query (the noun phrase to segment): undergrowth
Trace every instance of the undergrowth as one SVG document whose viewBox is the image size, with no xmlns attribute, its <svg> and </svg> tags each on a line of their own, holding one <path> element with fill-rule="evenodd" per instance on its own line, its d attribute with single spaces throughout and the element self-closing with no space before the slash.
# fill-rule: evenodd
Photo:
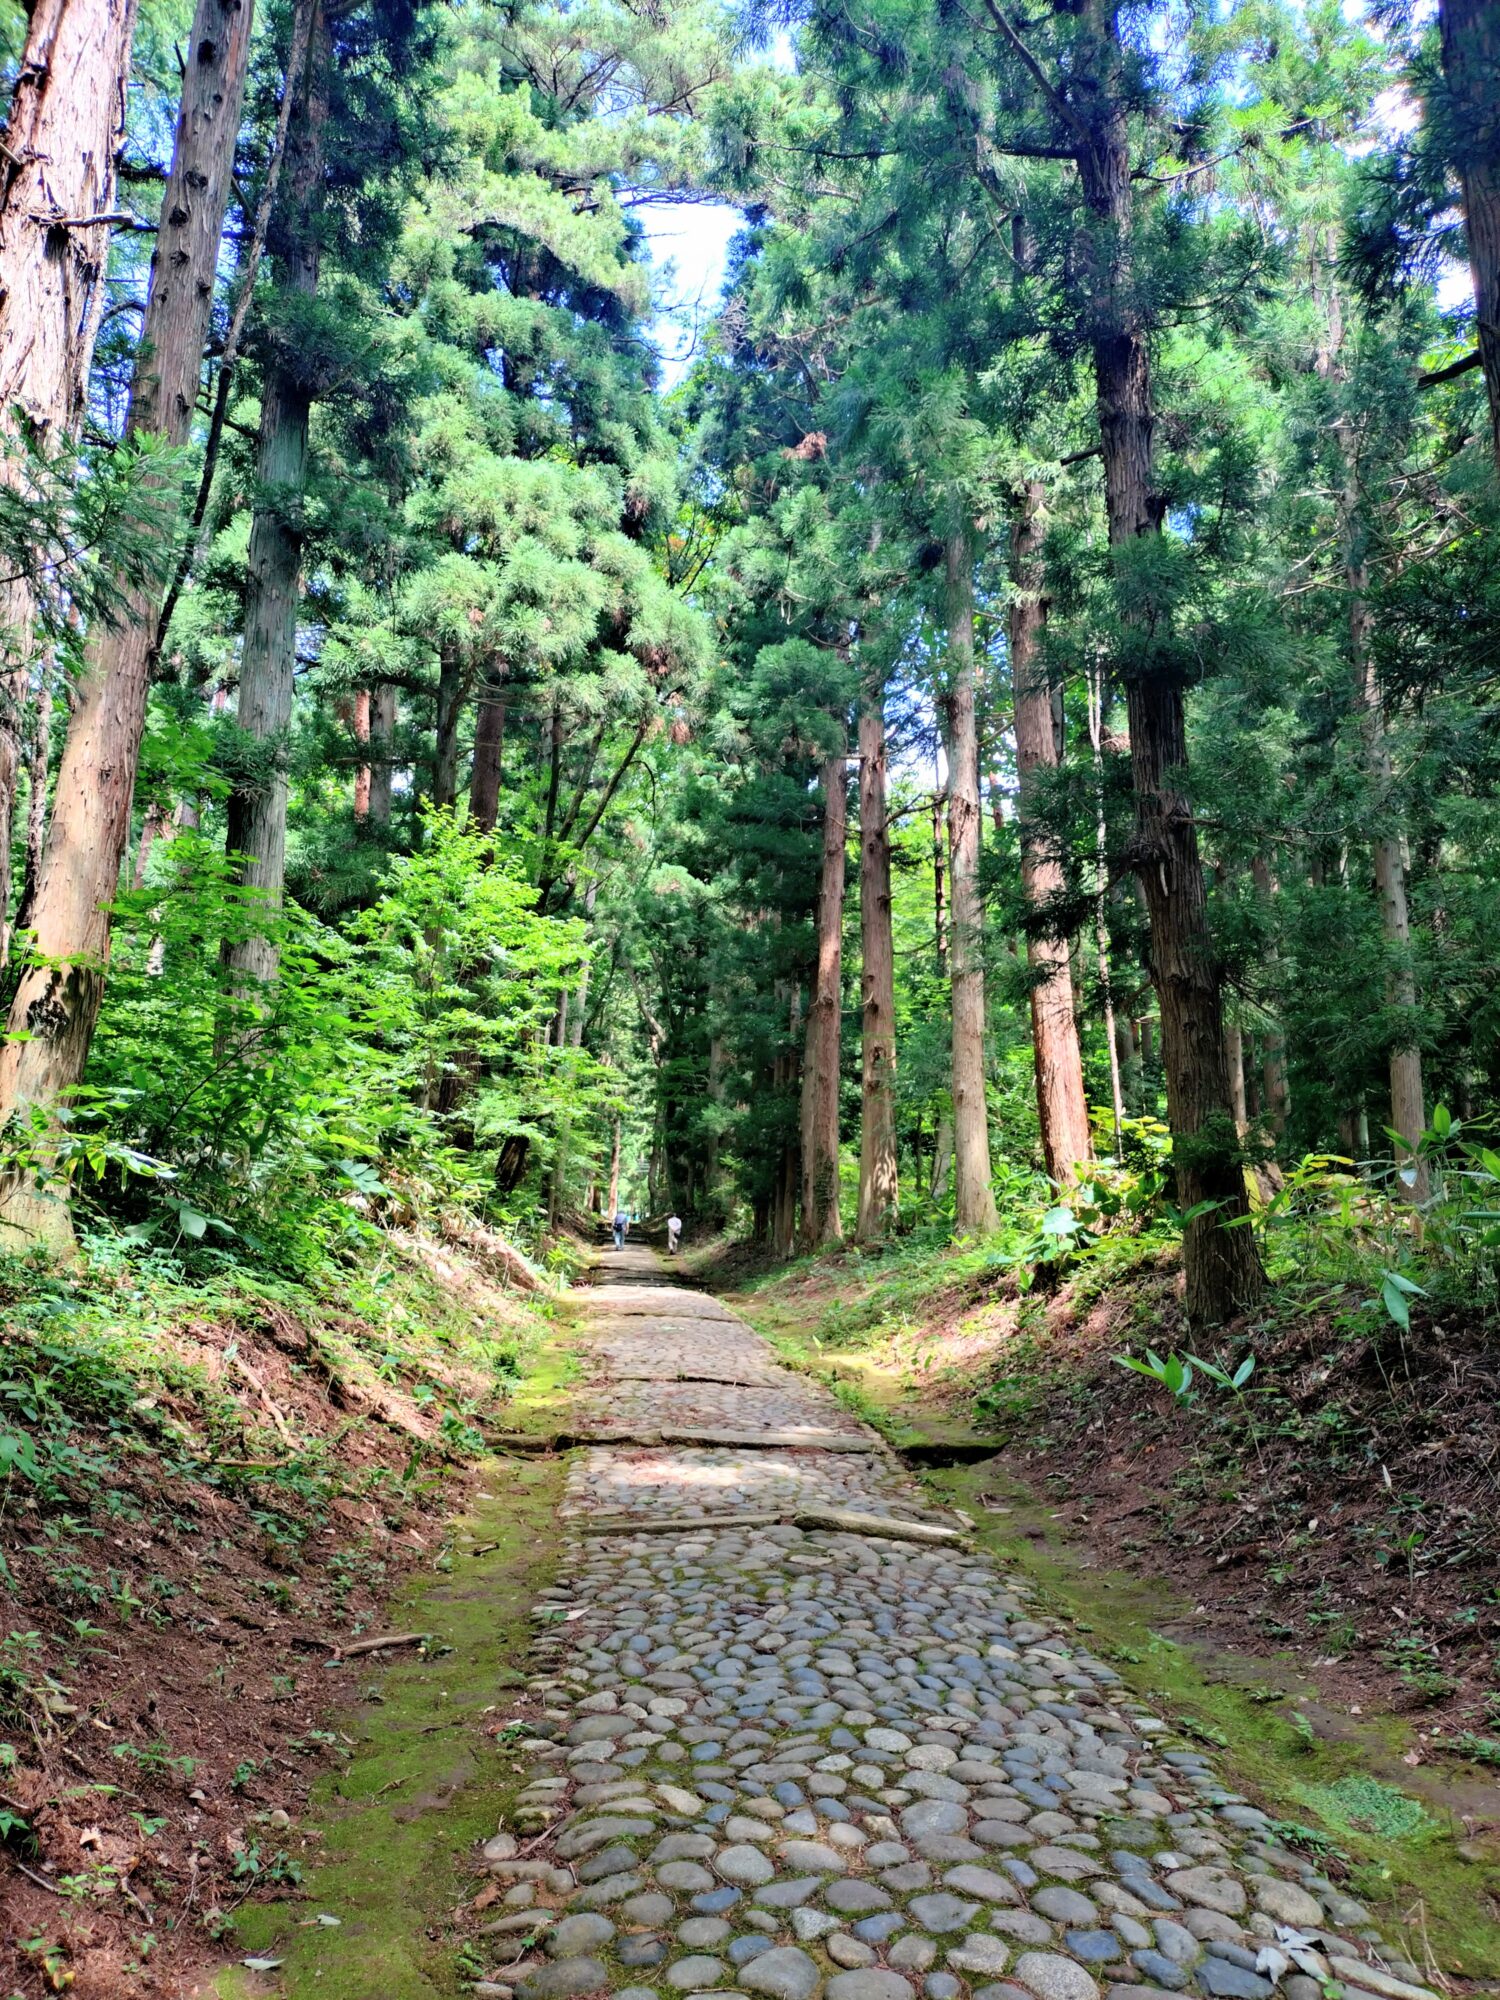
<svg viewBox="0 0 1500 2000">
<path fill-rule="evenodd" d="M 62 1973 L 90 1968 L 89 1991 L 122 1991 L 134 1965 L 110 1920 L 131 1922 L 131 1896 L 156 1909 L 155 1937 L 193 1954 L 227 1933 L 244 1898 L 295 1886 L 299 1868 L 287 1832 L 314 1772 L 347 1756 L 345 1740 L 326 1724 L 320 1655 L 368 1631 L 401 1571 L 416 1561 L 442 1574 L 453 1562 L 442 1520 L 455 1480 L 475 1464 L 515 1394 L 553 1310 L 547 1292 L 508 1290 L 516 1253 L 487 1266 L 482 1233 L 462 1247 L 417 1230 L 368 1227 L 354 1252 L 329 1256 L 300 1278 L 192 1242 L 184 1251 L 103 1235 L 69 1271 L 4 1257 L 0 1264 L 0 1781 L 7 1801 L 0 1842 L 48 1890 L 41 1912 Z"/>
</svg>

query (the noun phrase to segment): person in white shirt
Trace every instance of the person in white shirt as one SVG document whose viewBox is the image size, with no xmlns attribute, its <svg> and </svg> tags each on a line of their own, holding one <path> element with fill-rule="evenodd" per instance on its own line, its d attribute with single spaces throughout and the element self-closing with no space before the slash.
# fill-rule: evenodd
<svg viewBox="0 0 1500 2000">
<path fill-rule="evenodd" d="M 678 1249 L 683 1225 L 681 1218 L 674 1213 L 667 1218 L 667 1246 L 669 1255 L 675 1255 Z"/>
</svg>

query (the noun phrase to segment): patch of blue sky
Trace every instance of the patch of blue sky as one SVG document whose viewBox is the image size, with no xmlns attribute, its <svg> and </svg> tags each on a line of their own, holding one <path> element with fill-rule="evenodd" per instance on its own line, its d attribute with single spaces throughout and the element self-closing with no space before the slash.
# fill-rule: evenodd
<svg viewBox="0 0 1500 2000">
<path fill-rule="evenodd" d="M 721 303 L 730 242 L 743 225 L 742 212 L 728 204 L 708 200 L 678 203 L 648 204 L 637 209 L 651 263 L 657 275 L 657 312 L 646 332 L 661 362 L 663 388 L 671 390 L 687 373 L 701 349 L 703 330 Z"/>
</svg>

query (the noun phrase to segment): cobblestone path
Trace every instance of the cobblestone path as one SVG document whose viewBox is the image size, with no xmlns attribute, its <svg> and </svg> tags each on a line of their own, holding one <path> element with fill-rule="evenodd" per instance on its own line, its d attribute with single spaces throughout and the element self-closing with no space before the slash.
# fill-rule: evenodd
<svg viewBox="0 0 1500 2000">
<path fill-rule="evenodd" d="M 536 1608 L 542 1732 L 521 1748 L 534 1775 L 484 1856 L 501 1895 L 482 1937 L 490 1968 L 479 1994 L 533 2000 L 609 1992 L 618 2000 L 668 2000 L 693 1993 L 809 2000 L 1149 2000 L 1180 1993 L 1216 2000 L 1321 2000 L 1331 1980 L 1352 2000 L 1431 2000 L 1416 1968 L 1382 1942 L 1365 1909 L 1277 1840 L 1270 1820 L 1218 1780 L 1209 1756 L 1179 1739 L 944 1515 L 928 1507 L 898 1461 L 818 1387 L 776 1365 L 752 1329 L 716 1301 L 674 1287 L 649 1251 L 605 1255 L 593 1309 L 580 1427 L 654 1441 L 589 1444 L 576 1452 L 564 1510 L 571 1530 L 562 1577 Z"/>
</svg>

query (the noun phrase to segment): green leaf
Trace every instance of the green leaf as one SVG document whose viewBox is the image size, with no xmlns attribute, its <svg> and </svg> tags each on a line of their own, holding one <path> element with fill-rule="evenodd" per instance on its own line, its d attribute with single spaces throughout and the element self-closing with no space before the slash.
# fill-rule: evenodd
<svg viewBox="0 0 1500 2000">
<path fill-rule="evenodd" d="M 1162 1370 L 1160 1364 L 1154 1367 L 1148 1363 L 1135 1357 L 1125 1356 L 1114 1356 L 1117 1365 L 1157 1381 L 1162 1380 Z"/>
<path fill-rule="evenodd" d="M 1168 1359 L 1163 1378 L 1166 1386 L 1175 1397 L 1181 1399 L 1187 1395 L 1193 1380 L 1192 1363 L 1175 1354 Z"/>
<path fill-rule="evenodd" d="M 1406 1294 L 1394 1283 L 1392 1275 L 1388 1274 L 1382 1287 L 1381 1297 L 1390 1318 L 1403 1330 L 1410 1330 L 1410 1317 Z"/>
</svg>

